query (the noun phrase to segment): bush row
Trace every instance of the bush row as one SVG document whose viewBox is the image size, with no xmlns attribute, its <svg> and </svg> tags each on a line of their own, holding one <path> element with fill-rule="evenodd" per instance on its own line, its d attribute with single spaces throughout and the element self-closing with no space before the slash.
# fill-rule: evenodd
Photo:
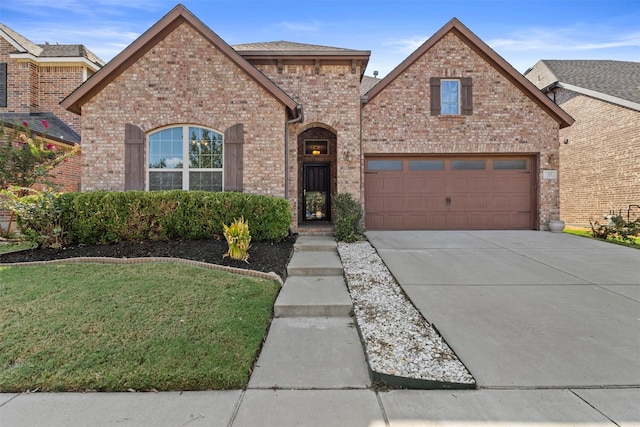
<svg viewBox="0 0 640 427">
<path fill-rule="evenodd" d="M 292 219 L 290 204 L 284 199 L 259 195 L 232 192 L 176 191 L 145 192 L 139 191 L 115 192 L 99 191 L 80 193 L 64 193 L 46 201 L 31 198 L 31 208 L 18 211 L 18 219 L 24 234 L 46 246 L 47 239 L 56 238 L 62 244 L 80 243 L 89 244 L 134 240 L 151 240 L 221 238 L 223 234 L 223 224 L 228 224 L 237 218 L 244 217 L 249 224 L 251 235 L 255 241 L 280 241 L 288 235 Z M 51 236 L 51 224 L 55 224 L 56 236 Z"/>
</svg>

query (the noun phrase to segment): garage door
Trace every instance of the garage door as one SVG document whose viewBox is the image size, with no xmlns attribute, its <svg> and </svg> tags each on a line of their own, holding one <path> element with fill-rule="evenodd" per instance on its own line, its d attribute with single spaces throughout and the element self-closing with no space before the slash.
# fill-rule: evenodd
<svg viewBox="0 0 640 427">
<path fill-rule="evenodd" d="M 533 228 L 535 205 L 532 157 L 460 157 L 444 158 L 392 157 L 366 157 L 365 162 L 365 205 L 366 225 L 367 229 L 528 229 Z"/>
</svg>

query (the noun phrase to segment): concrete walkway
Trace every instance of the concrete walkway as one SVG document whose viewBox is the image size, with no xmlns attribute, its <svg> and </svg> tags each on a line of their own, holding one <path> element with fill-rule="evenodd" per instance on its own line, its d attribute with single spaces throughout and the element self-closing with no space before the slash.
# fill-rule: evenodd
<svg viewBox="0 0 640 427">
<path fill-rule="evenodd" d="M 343 278 L 335 243 L 332 238 L 302 236 L 298 240 L 286 280 L 274 308 L 276 315 L 247 390 L 170 393 L 59 393 L 0 394 L 0 426 L 183 426 L 356 426 L 371 427 L 396 426 L 506 426 L 539 425 L 640 426 L 640 393 L 638 388 L 592 389 L 513 387 L 464 391 L 430 391 L 402 390 L 378 392 L 371 389 L 362 347 L 350 316 L 351 303 Z M 635 293 L 625 283 L 616 292 Z M 521 371 L 531 369 L 522 364 Z M 402 272 L 391 270 L 399 277 Z M 474 371 L 476 378 L 483 373 Z"/>
</svg>

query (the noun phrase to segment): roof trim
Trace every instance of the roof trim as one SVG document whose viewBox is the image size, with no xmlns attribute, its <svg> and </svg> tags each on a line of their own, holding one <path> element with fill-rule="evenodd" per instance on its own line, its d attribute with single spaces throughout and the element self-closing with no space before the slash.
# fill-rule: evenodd
<svg viewBox="0 0 640 427">
<path fill-rule="evenodd" d="M 456 18 L 453 18 L 386 76 L 366 94 L 369 101 L 373 99 L 417 60 L 421 57 L 442 39 L 448 32 L 453 32 L 466 44 L 486 61 L 489 63 L 555 120 L 561 128 L 569 127 L 575 120 L 546 96 L 533 84 Z"/>
<path fill-rule="evenodd" d="M 625 107 L 633 110 L 640 111 L 640 103 L 638 103 L 597 91 L 561 82 L 558 81 L 553 83 L 545 88 L 541 89 L 544 92 L 557 87 L 575 92 L 597 99 Z"/>
<path fill-rule="evenodd" d="M 182 4 L 178 4 L 160 20 L 74 91 L 61 102 L 62 107 L 77 114 L 81 114 L 81 107 L 152 48 L 180 25 L 185 22 L 190 25 L 240 68 L 284 105 L 288 108 L 291 116 L 297 117 L 299 104 L 263 74 L 249 63 L 215 33 L 194 15 Z"/>
<path fill-rule="evenodd" d="M 99 70 L 101 68 L 100 65 L 95 63 L 84 57 L 36 57 L 29 53 L 25 52 L 26 53 L 16 53 L 10 54 L 10 58 L 15 59 L 30 60 L 39 64 L 47 64 L 51 65 L 56 64 L 82 64 L 86 66 L 95 71 Z"/>
</svg>

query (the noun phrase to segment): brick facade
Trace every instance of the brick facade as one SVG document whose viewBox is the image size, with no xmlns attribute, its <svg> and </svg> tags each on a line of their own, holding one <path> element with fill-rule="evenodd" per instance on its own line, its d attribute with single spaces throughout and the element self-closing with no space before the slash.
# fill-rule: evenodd
<svg viewBox="0 0 640 427">
<path fill-rule="evenodd" d="M 537 156 L 538 186 L 537 215 L 539 228 L 544 228 L 550 219 L 557 219 L 559 214 L 559 195 L 558 180 L 542 179 L 542 171 L 546 169 L 557 169 L 559 125 L 544 111 L 503 75 L 453 33 L 449 33 L 417 60 L 363 108 L 363 122 L 362 129 L 364 154 L 472 154 L 516 153 Z M 473 92 L 473 111 L 471 115 L 450 116 L 430 115 L 429 77 L 472 78 Z"/>
<path fill-rule="evenodd" d="M 125 186 L 124 163 L 125 123 L 134 124 L 147 133 L 163 127 L 179 124 L 190 124 L 210 128 L 222 133 L 228 128 L 239 123 L 244 125 L 244 166 L 243 192 L 283 197 L 285 192 L 284 159 L 285 108 L 239 68 L 188 23 L 182 23 L 83 106 L 83 144 L 82 191 L 103 189 L 108 190 L 123 190 Z"/>
<path fill-rule="evenodd" d="M 359 198 L 360 190 L 360 156 L 359 149 L 360 127 L 360 83 L 361 69 L 358 65 L 354 71 L 350 65 L 326 65 L 321 62 L 317 74 L 314 65 L 286 65 L 282 67 L 282 72 L 278 72 L 277 66 L 269 65 L 255 65 L 258 69 L 304 106 L 305 119 L 303 124 L 292 124 L 289 131 L 291 136 L 289 169 L 290 181 L 289 191 L 291 204 L 295 214 L 294 223 L 297 223 L 302 197 L 302 180 L 301 173 L 302 163 L 315 160 L 299 153 L 300 144 L 295 142 L 304 134 L 304 138 L 313 139 L 313 128 L 328 129 L 336 138 L 332 156 L 324 160 L 331 162 L 332 172 L 332 195 L 344 192 L 348 192 Z"/>
<path fill-rule="evenodd" d="M 626 219 L 628 205 L 640 203 L 640 112 L 574 92 L 563 89 L 556 92 L 556 101 L 561 107 L 575 118 L 576 122 L 571 127 L 560 130 L 560 207 L 562 219 L 569 225 L 580 227 L 589 227 L 589 221 L 597 221 L 603 224 L 602 217 L 612 211 L 617 213 L 621 210 Z M 633 218 L 639 214 L 640 209 L 635 208 Z M 562 142 L 568 140 L 567 145 Z"/>
</svg>

